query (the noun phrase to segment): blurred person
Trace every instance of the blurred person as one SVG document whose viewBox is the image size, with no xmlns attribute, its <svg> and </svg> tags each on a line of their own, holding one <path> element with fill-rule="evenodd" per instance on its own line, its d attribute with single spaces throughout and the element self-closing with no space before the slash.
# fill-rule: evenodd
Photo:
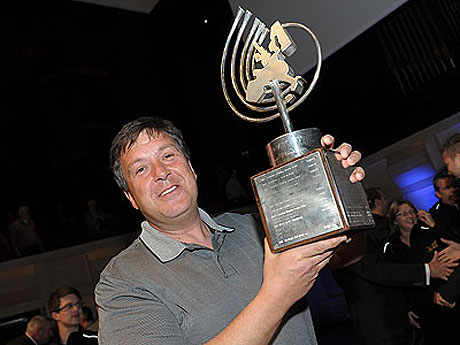
<svg viewBox="0 0 460 345">
<path fill-rule="evenodd" d="M 107 235 L 108 229 L 108 221 L 110 216 L 100 208 L 97 202 L 94 198 L 87 199 L 86 208 L 84 214 L 84 218 L 85 224 L 87 228 L 87 237 L 89 240 L 93 240 L 102 238 Z"/>
<path fill-rule="evenodd" d="M 433 185 L 435 190 L 435 194 L 439 199 L 429 211 L 440 228 L 440 241 L 447 247 L 440 251 L 439 256 L 440 260 L 446 262 L 458 262 L 460 259 L 460 211 L 457 203 L 459 198 L 458 190 L 454 185 L 455 181 L 455 177 L 443 171 L 436 174 L 433 180 Z M 445 284 L 438 289 L 440 290 L 434 293 L 434 302 L 442 306 L 453 307 L 460 295 L 460 277 L 456 277 L 460 274 L 460 272 L 455 271 L 449 280 L 449 284 Z"/>
<path fill-rule="evenodd" d="M 233 169 L 227 182 L 225 187 L 226 197 L 229 202 L 231 207 L 237 207 L 244 206 L 248 204 L 250 199 L 246 191 L 242 185 L 239 180 L 239 174 L 237 169 Z"/>
<path fill-rule="evenodd" d="M 132 121 L 124 126 L 112 142 L 111 162 L 116 181 L 134 208 L 140 210 L 147 220 L 142 223 L 142 232 L 132 245 L 112 259 L 102 272 L 95 291 L 96 303 L 99 307 L 99 341 L 101 345 L 132 344 L 252 344 L 271 344 L 276 345 L 317 344 L 309 309 L 303 298 L 313 285 L 321 269 L 329 262 L 335 249 L 346 240 L 345 236 L 320 241 L 276 254 L 270 251 L 267 241 L 262 245 L 260 224 L 250 215 L 226 213 L 213 218 L 197 206 L 198 188 L 189 153 L 180 131 L 170 122 L 162 119 L 144 117 Z M 343 144 L 336 150 L 338 158 L 346 168 L 360 161 L 360 153 L 351 150 L 351 145 Z M 355 182 L 364 178 L 364 170 L 356 167 L 350 179 Z M 322 140 L 323 145 L 333 146 L 333 137 L 325 136 Z"/>
<path fill-rule="evenodd" d="M 58 338 L 59 344 L 66 345 L 98 345 L 97 333 L 85 330 L 80 325 L 82 309 L 82 297 L 79 291 L 72 287 L 61 287 L 51 293 L 48 302 L 48 310 L 53 320 L 56 321 L 58 332 Z"/>
<path fill-rule="evenodd" d="M 457 204 L 459 197 L 458 190 L 454 185 L 455 180 L 454 176 L 441 171 L 440 173 L 436 174 L 433 180 L 433 185 L 435 190 L 435 194 L 440 200 L 434 204 L 430 210 L 430 213 L 438 225 L 440 231 L 439 236 L 441 242 L 448 246 L 448 247 L 440 252 L 440 259 L 444 261 L 458 261 L 460 258 L 460 212 Z"/>
<path fill-rule="evenodd" d="M 386 259 L 392 262 L 403 263 L 412 263 L 427 262 L 439 256 L 438 252 L 443 249 L 436 223 L 431 214 L 423 210 L 417 210 L 411 202 L 406 200 L 402 200 L 391 203 L 389 214 L 392 235 L 385 249 Z M 414 287 L 405 291 L 411 309 L 419 318 L 419 324 L 429 344 L 446 344 L 456 333 L 456 328 L 460 323 L 460 318 L 456 311 L 433 303 L 434 293 L 451 277 L 441 280 L 434 280 L 430 287 Z M 458 270 L 458 263 L 451 263 L 451 273 Z"/>
<path fill-rule="evenodd" d="M 91 308 L 87 306 L 82 306 L 82 311 L 81 315 L 80 326 L 84 328 L 86 330 L 96 331 L 98 330 L 97 317 L 95 317 L 95 314 Z M 97 310 L 96 313 L 97 315 Z"/>
<path fill-rule="evenodd" d="M 458 181 L 460 177 L 460 133 L 456 133 L 447 139 L 443 146 L 442 151 L 443 160 L 447 168 L 449 174 L 453 175 L 457 180 L 456 187 L 458 187 Z"/>
<path fill-rule="evenodd" d="M 433 185 L 436 197 L 439 199 L 430 209 L 430 213 L 438 226 L 440 232 L 439 237 L 441 238 L 460 243 L 460 212 L 457 204 L 458 198 L 458 191 L 454 186 L 455 179 L 453 175 L 448 174 L 444 172 L 441 172 L 436 174 L 433 180 Z"/>
<path fill-rule="evenodd" d="M 27 205 L 19 206 L 18 213 L 18 218 L 10 226 L 10 241 L 14 255 L 18 257 L 36 254 L 45 251 L 35 223 L 32 219 L 30 209 Z"/>
<path fill-rule="evenodd" d="M 5 261 L 11 258 L 12 256 L 11 251 L 11 247 L 8 238 L 3 232 L 4 231 L 0 230 L 0 262 Z"/>
<path fill-rule="evenodd" d="M 390 236 L 389 220 L 387 216 L 389 208 L 389 202 L 386 196 L 379 187 L 371 187 L 366 190 L 366 194 L 375 223 L 375 228 L 366 231 L 365 248 L 364 256 L 360 261 L 345 268 L 331 271 L 339 286 L 343 289 L 353 323 L 364 344 L 369 345 L 396 345 L 417 344 L 421 342 L 420 333 L 410 325 L 413 314 L 409 317 L 410 310 L 403 293 L 403 287 L 426 286 L 430 284 L 430 276 L 436 278 L 447 278 L 451 272 L 449 268 L 450 264 L 438 262 L 435 258 L 428 263 L 389 263 L 385 261 L 384 248 Z"/>
<path fill-rule="evenodd" d="M 6 345 L 38 345 L 47 344 L 50 340 L 53 334 L 51 321 L 44 316 L 36 315 L 29 320 L 27 324 L 26 330 L 24 334 L 18 337 L 12 339 L 7 342 Z"/>
</svg>

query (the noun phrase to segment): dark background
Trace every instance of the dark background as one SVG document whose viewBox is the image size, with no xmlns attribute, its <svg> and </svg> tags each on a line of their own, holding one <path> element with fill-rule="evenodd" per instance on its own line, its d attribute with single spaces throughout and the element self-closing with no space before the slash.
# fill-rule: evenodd
<svg viewBox="0 0 460 345">
<path fill-rule="evenodd" d="M 2 139 L 1 152 L 4 183 L 2 190 L 6 202 L 5 227 L 21 204 L 29 204 L 42 229 L 52 225 L 52 218 L 58 204 L 63 204 L 74 213 L 81 213 L 88 198 L 95 197 L 114 214 L 135 216 L 114 183 L 109 170 L 108 154 L 111 140 L 124 123 L 141 115 L 155 115 L 170 119 L 183 131 L 192 153 L 192 163 L 199 177 L 201 206 L 211 212 L 219 212 L 226 208 L 225 197 L 219 189 L 220 172 L 238 168 L 242 174 L 242 181 L 249 190 L 248 177 L 269 167 L 264 145 L 284 131 L 279 120 L 264 124 L 253 124 L 240 119 L 232 113 L 223 98 L 220 82 L 220 63 L 222 51 L 233 18 L 228 1 L 222 0 L 189 2 L 176 0 L 162 0 L 149 15 L 69 1 L 17 1 L 2 5 L 0 16 L 0 105 Z M 409 2 L 324 61 L 320 78 L 314 90 L 306 102 L 291 113 L 295 128 L 318 127 L 325 133 L 332 133 L 339 142 L 349 142 L 366 156 L 460 111 L 458 60 L 460 43 L 453 33 L 447 45 L 448 52 L 441 49 L 438 54 L 448 57 L 452 63 L 447 72 L 409 91 L 402 89 L 395 78 L 395 67 L 385 54 L 380 36 L 395 17 L 400 16 L 411 6 L 422 6 L 431 21 L 441 32 L 446 18 L 437 3 L 449 3 L 457 17 L 459 1 L 424 1 Z"/>
</svg>

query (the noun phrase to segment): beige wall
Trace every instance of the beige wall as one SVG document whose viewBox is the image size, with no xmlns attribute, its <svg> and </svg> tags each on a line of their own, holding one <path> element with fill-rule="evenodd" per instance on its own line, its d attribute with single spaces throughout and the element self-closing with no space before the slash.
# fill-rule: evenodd
<svg viewBox="0 0 460 345">
<path fill-rule="evenodd" d="M 128 234 L 72 247 L 0 263 L 0 319 L 37 309 L 44 309 L 51 292 L 61 286 L 72 286 L 78 289 L 82 294 L 84 302 L 89 305 L 93 305 L 94 301 L 93 292 L 101 271 L 112 257 L 130 244 L 137 234 Z"/>
</svg>

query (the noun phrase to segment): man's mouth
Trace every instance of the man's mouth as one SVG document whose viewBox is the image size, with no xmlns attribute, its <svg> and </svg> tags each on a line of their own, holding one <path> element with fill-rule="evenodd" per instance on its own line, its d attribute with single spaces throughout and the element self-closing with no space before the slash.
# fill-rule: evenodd
<svg viewBox="0 0 460 345">
<path fill-rule="evenodd" d="M 177 188 L 177 185 L 174 185 L 160 193 L 159 196 L 161 197 L 173 191 Z"/>
</svg>

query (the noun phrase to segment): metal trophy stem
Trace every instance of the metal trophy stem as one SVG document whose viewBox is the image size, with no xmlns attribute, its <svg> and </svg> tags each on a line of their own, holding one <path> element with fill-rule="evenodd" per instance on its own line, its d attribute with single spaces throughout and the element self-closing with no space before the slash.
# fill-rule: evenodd
<svg viewBox="0 0 460 345">
<path fill-rule="evenodd" d="M 275 79 L 269 81 L 269 85 L 271 89 L 280 115 L 283 123 L 284 128 L 287 134 L 293 131 L 292 123 L 289 117 L 289 114 L 281 94 L 280 87 L 278 81 Z"/>
<path fill-rule="evenodd" d="M 277 166 L 288 161 L 301 156 L 315 149 L 320 147 L 321 131 L 316 128 L 310 128 L 294 131 L 285 103 L 281 95 L 280 89 L 278 81 L 276 79 L 270 80 L 269 85 L 274 96 L 279 113 L 281 117 L 286 134 L 283 135 L 271 141 L 266 147 L 271 166 Z"/>
</svg>

